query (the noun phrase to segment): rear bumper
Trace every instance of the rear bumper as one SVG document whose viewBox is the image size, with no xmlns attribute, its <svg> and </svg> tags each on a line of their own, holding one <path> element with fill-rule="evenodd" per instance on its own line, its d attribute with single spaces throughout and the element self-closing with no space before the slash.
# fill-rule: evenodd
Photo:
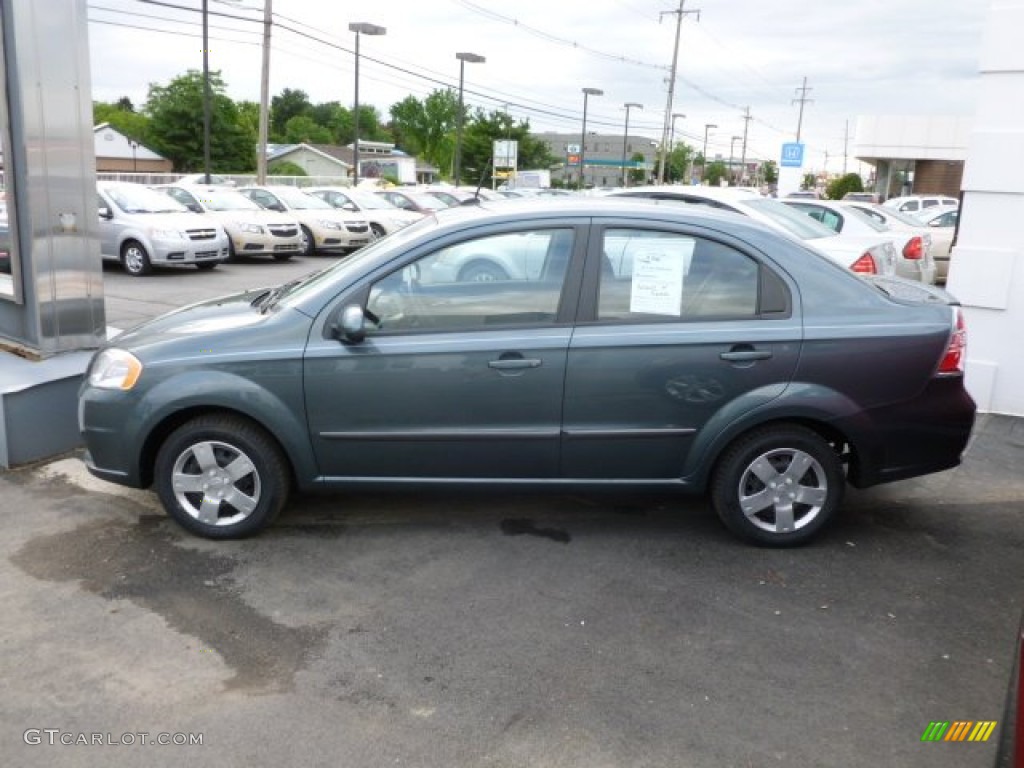
<svg viewBox="0 0 1024 768">
<path fill-rule="evenodd" d="M 852 485 L 861 488 L 942 471 L 959 465 L 973 428 L 976 410 L 975 403 L 964 387 L 962 377 L 933 378 L 919 396 L 911 400 L 865 411 L 835 423 L 854 443 L 855 459 L 850 468 L 849 480 Z"/>
</svg>

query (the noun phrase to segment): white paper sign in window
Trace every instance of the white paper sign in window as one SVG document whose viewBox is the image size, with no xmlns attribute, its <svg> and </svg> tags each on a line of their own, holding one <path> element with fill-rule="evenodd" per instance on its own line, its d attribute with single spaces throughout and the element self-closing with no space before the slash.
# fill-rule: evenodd
<svg viewBox="0 0 1024 768">
<path fill-rule="evenodd" d="M 656 314 L 681 317 L 681 306 L 686 269 L 692 256 L 695 241 L 687 239 L 670 242 L 656 240 L 632 253 L 633 269 L 630 302 L 630 313 Z"/>
</svg>

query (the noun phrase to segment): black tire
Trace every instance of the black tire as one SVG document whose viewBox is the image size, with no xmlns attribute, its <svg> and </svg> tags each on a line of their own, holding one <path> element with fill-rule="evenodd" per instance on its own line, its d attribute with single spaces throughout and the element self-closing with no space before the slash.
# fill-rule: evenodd
<svg viewBox="0 0 1024 768">
<path fill-rule="evenodd" d="M 312 256 L 315 252 L 315 240 L 309 228 L 304 225 L 300 225 L 302 236 L 300 253 L 304 256 Z"/>
<path fill-rule="evenodd" d="M 210 271 L 214 269 L 218 266 L 219 262 L 213 261 L 207 262 L 198 262 L 194 265 L 201 271 Z"/>
<path fill-rule="evenodd" d="M 288 465 L 278 445 L 264 430 L 246 419 L 226 414 L 214 414 L 195 418 L 175 430 L 162 444 L 157 455 L 154 470 L 155 489 L 168 514 L 185 529 L 201 537 L 212 539 L 234 539 L 249 536 L 267 526 L 285 506 L 290 490 Z"/>
<path fill-rule="evenodd" d="M 371 240 L 375 240 L 383 237 L 387 234 L 385 229 L 380 224 L 375 222 L 371 222 L 369 226 L 371 231 Z"/>
<path fill-rule="evenodd" d="M 801 545 L 812 539 L 837 513 L 845 488 L 845 476 L 840 456 L 832 446 L 812 430 L 797 425 L 781 424 L 756 430 L 738 439 L 721 456 L 712 477 L 711 495 L 714 508 L 726 527 L 737 536 L 763 546 L 782 547 Z"/>
<path fill-rule="evenodd" d="M 121 263 L 124 269 L 129 275 L 137 277 L 151 274 L 153 268 L 148 253 L 141 243 L 135 240 L 128 240 L 122 245 L 121 252 Z"/>
<path fill-rule="evenodd" d="M 480 260 L 474 260 L 464 266 L 459 273 L 459 282 L 487 282 L 508 280 L 509 276 L 503 268 L 491 262 Z"/>
<path fill-rule="evenodd" d="M 227 262 L 236 262 L 238 257 L 234 244 L 230 237 L 228 239 L 228 255 Z"/>
</svg>

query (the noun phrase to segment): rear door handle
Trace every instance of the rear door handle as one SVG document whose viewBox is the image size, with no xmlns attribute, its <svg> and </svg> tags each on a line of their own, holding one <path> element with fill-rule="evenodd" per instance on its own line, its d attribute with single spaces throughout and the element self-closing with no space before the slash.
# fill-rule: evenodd
<svg viewBox="0 0 1024 768">
<path fill-rule="evenodd" d="M 736 349 L 726 352 L 720 354 L 720 359 L 732 362 L 748 362 L 772 358 L 772 352 L 769 350 L 760 350 L 748 348 L 746 349 Z"/>
<path fill-rule="evenodd" d="M 488 366 L 493 369 L 502 370 L 507 370 L 536 368 L 542 365 L 542 360 L 538 359 L 514 358 L 512 359 L 501 359 L 489 361 Z"/>
</svg>

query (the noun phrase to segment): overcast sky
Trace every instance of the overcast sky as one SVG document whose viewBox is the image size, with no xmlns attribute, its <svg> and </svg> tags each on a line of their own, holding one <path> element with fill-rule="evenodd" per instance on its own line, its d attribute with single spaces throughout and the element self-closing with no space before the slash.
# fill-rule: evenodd
<svg viewBox="0 0 1024 768">
<path fill-rule="evenodd" d="M 270 94 L 289 88 L 305 90 L 313 103 L 336 100 L 351 107 L 354 82 L 354 35 L 347 30 L 349 22 L 369 22 L 387 28 L 384 37 L 361 37 L 360 101 L 377 107 L 386 121 L 389 107 L 410 94 L 421 99 L 437 88 L 458 86 L 457 51 L 485 55 L 486 62 L 465 66 L 465 101 L 475 108 L 506 110 L 538 131 L 579 132 L 582 120 L 584 86 L 605 92 L 588 100 L 587 130 L 622 134 L 626 101 L 644 104 L 630 113 L 630 134 L 660 139 L 676 29 L 675 0 L 274 0 Z M 829 170 L 841 171 L 847 120 L 851 151 L 857 115 L 973 115 L 983 28 L 991 0 L 686 0 L 685 10 L 701 11 L 683 18 L 674 104 L 676 139 L 702 147 L 706 123 L 711 125 L 708 155 L 740 153 L 744 108 L 750 106 L 749 156 L 778 160 L 781 143 L 795 139 L 798 119 L 797 90 L 806 75 L 808 90 L 802 128 L 810 169 L 820 168 L 829 152 Z M 88 0 L 93 98 L 110 102 L 126 95 L 141 107 L 150 83 L 165 83 L 189 69 L 202 69 L 200 0 Z M 263 0 L 210 0 L 210 69 L 220 70 L 232 99 L 259 101 Z"/>
</svg>

